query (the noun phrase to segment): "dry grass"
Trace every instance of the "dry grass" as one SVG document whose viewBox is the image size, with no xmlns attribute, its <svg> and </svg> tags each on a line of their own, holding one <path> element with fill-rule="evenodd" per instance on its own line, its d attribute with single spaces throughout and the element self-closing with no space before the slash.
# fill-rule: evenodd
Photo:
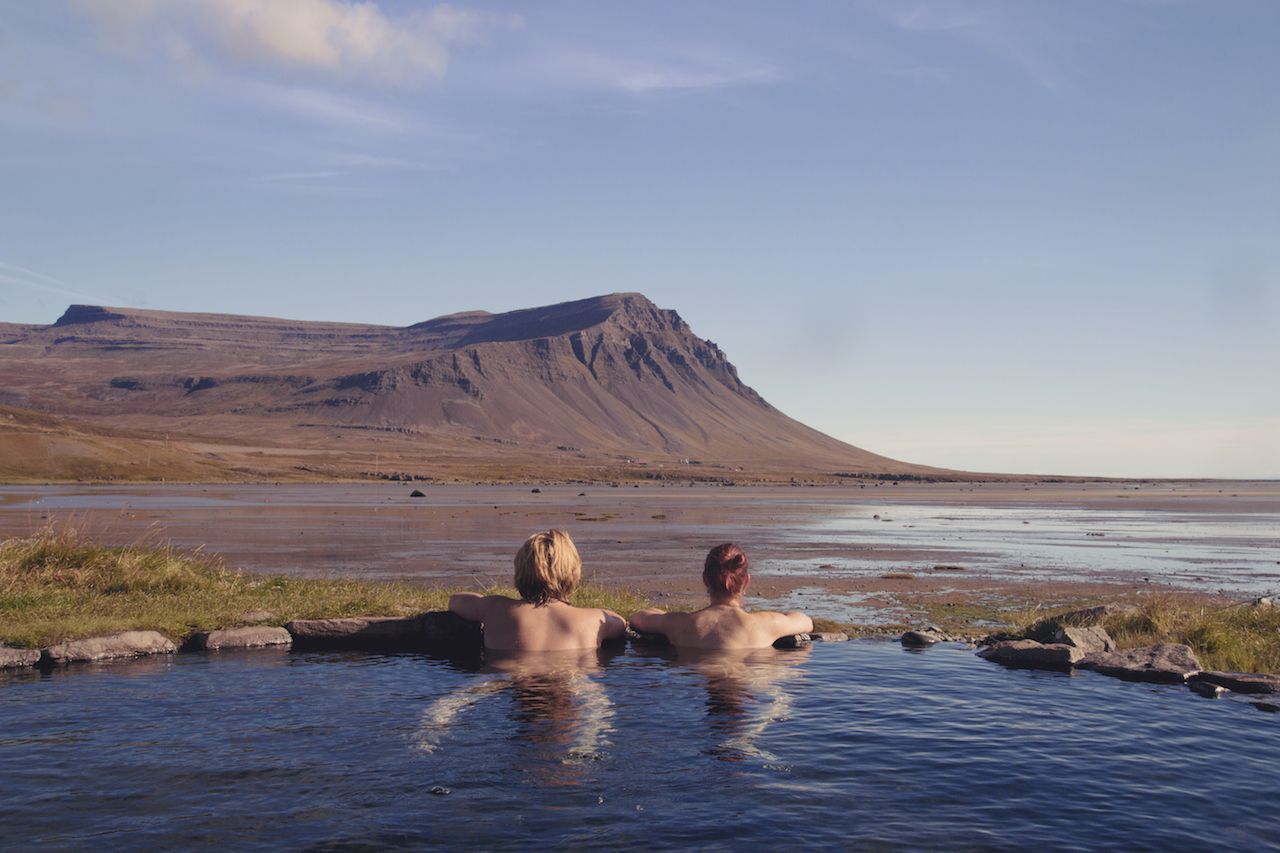
<svg viewBox="0 0 1280 853">
<path fill-rule="evenodd" d="M 1101 623 L 1121 650 L 1165 642 L 1185 644 L 1193 649 L 1207 669 L 1249 672 L 1280 672 L 1280 609 L 1256 607 L 1212 596 L 1170 595 L 1145 596 L 1124 602 L 1132 607 L 1131 612 L 1112 614 Z M 1037 635 L 1037 627 L 1051 624 L 1054 616 L 1038 609 L 1030 609 L 1011 616 L 1010 622 L 1024 634 Z"/>
<path fill-rule="evenodd" d="M 314 579 L 255 575 L 227 569 L 220 560 L 203 555 L 145 546 L 105 547 L 79 541 L 75 534 L 47 534 L 0 543 L 0 643 L 21 647 L 37 647 L 64 640 L 138 629 L 156 630 L 178 641 L 192 632 L 246 624 L 281 624 L 292 619 L 369 615 L 402 615 L 445 608 L 451 591 L 403 582 Z M 573 604 L 611 608 L 626 615 L 648 604 L 636 595 L 588 585 L 577 592 Z M 494 589 L 489 592 L 514 594 L 514 590 Z"/>
</svg>

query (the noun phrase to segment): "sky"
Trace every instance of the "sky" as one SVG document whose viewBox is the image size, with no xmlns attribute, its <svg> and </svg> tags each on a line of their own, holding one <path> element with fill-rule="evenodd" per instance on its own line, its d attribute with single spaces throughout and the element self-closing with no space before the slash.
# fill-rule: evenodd
<svg viewBox="0 0 1280 853">
<path fill-rule="evenodd" d="M 640 291 L 725 349 L 743 379 L 783 412 L 847 442 L 900 459 L 967 470 L 1146 477 L 1280 477 L 1280 49 L 1280 4 L 1269 0 L 917 0 L 457 3 L 315 0 L 0 0 L 0 322 L 52 323 L 71 302 L 404 325 L 461 310 L 502 311 L 621 291 Z"/>
</svg>

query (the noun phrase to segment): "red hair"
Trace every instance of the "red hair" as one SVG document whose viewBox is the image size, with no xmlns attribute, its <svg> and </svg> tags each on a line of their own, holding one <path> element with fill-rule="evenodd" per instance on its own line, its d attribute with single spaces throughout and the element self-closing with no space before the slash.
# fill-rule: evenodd
<svg viewBox="0 0 1280 853">
<path fill-rule="evenodd" d="M 745 589 L 749 580 L 749 566 L 746 554 L 740 547 L 732 543 L 724 543 L 711 549 L 706 558 L 702 578 L 709 593 L 734 597 L 740 595 Z"/>
</svg>

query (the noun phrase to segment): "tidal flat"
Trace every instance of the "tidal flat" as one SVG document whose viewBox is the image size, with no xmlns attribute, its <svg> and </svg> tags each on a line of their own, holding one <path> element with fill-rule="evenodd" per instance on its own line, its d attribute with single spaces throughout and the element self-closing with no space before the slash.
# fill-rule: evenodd
<svg viewBox="0 0 1280 853">
<path fill-rule="evenodd" d="M 407 581 L 442 587 L 485 587 L 509 584 L 512 553 L 531 531 L 557 526 L 570 531 L 583 554 L 585 579 L 678 607 L 698 603 L 700 562 L 708 547 L 725 540 L 742 543 L 753 561 L 752 605 L 803 607 L 818 617 L 846 624 L 893 627 L 927 621 L 982 628 L 1030 611 L 1097 601 L 1192 593 L 1240 601 L 1280 590 L 1280 482 L 1131 482 L 871 483 L 818 487 L 628 484 L 423 485 L 424 497 L 409 497 L 414 486 L 398 483 L 202 485 L 103 484 L 0 487 L 0 537 L 24 537 L 53 527 L 102 545 L 152 544 L 217 555 L 232 569 L 293 576 Z"/>
</svg>

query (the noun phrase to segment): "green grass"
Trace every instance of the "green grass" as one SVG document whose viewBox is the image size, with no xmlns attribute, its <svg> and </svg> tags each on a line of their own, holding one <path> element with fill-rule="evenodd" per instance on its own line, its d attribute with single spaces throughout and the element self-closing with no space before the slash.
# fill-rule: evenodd
<svg viewBox="0 0 1280 853">
<path fill-rule="evenodd" d="M 250 624 L 280 625 L 292 619 L 371 615 L 395 616 L 445 608 L 451 591 L 412 583 L 266 576 L 233 571 L 214 557 L 143 546 L 105 547 L 82 542 L 72 534 L 44 534 L 0 543 L 0 644 L 32 648 L 71 639 L 141 629 L 156 630 L 177 641 L 196 631 Z M 587 584 L 576 593 L 572 603 L 581 606 L 608 607 L 626 616 L 649 603 L 627 592 Z M 514 589 L 496 588 L 485 592 L 514 595 Z"/>
</svg>

